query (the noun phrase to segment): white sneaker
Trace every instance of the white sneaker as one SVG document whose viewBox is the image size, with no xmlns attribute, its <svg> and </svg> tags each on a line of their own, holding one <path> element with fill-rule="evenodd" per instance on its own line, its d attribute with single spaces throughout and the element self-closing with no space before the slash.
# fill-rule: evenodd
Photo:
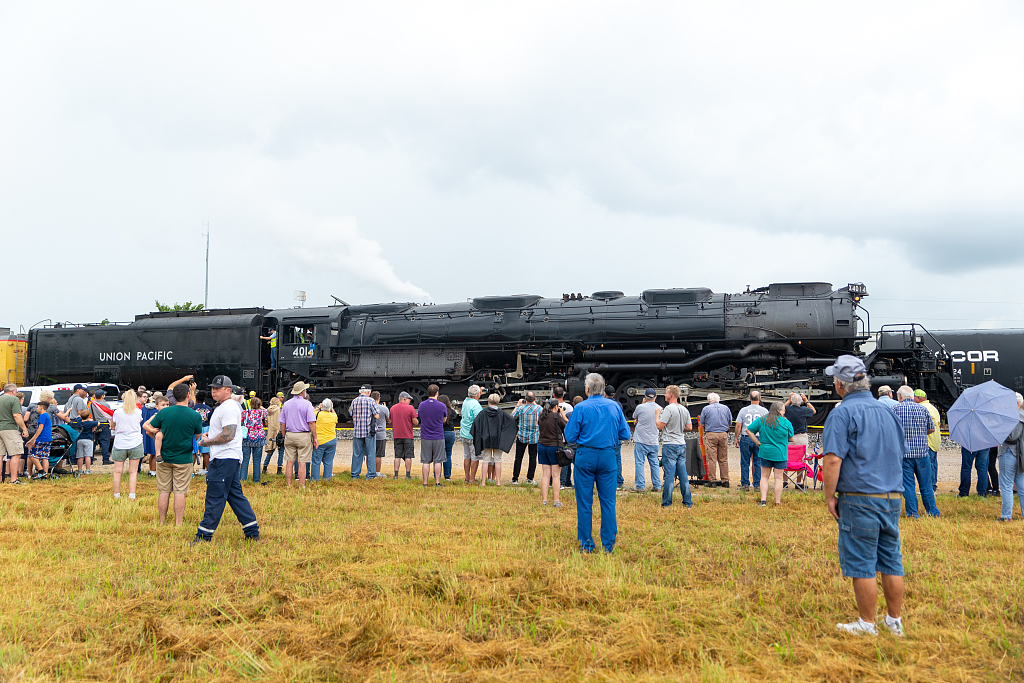
<svg viewBox="0 0 1024 683">
<path fill-rule="evenodd" d="M 155 471 L 150 471 L 148 476 L 155 477 L 157 476 Z"/>
<path fill-rule="evenodd" d="M 388 478 L 388 475 L 381 473 L 376 473 L 374 478 L 379 478 L 384 479 Z"/>
<path fill-rule="evenodd" d="M 843 623 L 837 624 L 837 629 L 852 635 L 868 635 L 877 636 L 878 632 L 874 624 L 858 618 L 858 621 L 844 624 Z"/>
<path fill-rule="evenodd" d="M 886 615 L 883 622 L 893 636 L 902 637 L 904 636 L 904 632 L 901 618 L 893 619 L 887 615 Z"/>
<path fill-rule="evenodd" d="M 535 480 L 531 479 L 527 479 L 526 482 L 527 485 L 534 485 L 535 487 L 536 483 Z"/>
<path fill-rule="evenodd" d="M 207 475 L 207 471 L 206 469 L 202 469 L 197 472 L 196 471 L 196 475 L 201 476 L 205 476 Z"/>
</svg>

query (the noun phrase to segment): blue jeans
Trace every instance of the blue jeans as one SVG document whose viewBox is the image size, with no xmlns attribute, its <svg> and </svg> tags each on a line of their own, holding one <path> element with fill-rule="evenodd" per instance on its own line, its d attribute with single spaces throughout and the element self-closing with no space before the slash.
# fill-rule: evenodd
<svg viewBox="0 0 1024 683">
<path fill-rule="evenodd" d="M 278 348 L 273 346 L 270 350 L 270 361 L 271 369 L 276 369 L 277 364 Z"/>
<path fill-rule="evenodd" d="M 446 459 L 443 465 L 443 475 L 446 480 L 451 478 L 452 464 L 452 457 L 453 447 L 457 437 L 456 431 L 444 431 L 444 438 L 446 455 Z"/>
<path fill-rule="evenodd" d="M 100 425 L 95 431 L 96 441 L 99 445 L 103 464 L 110 464 L 109 452 L 110 450 L 111 434 L 108 422 Z"/>
<path fill-rule="evenodd" d="M 375 435 L 369 435 L 365 437 L 353 439 L 353 450 L 351 472 L 351 477 L 354 479 L 360 478 L 364 459 L 366 460 L 367 470 L 366 478 L 369 480 L 376 477 L 376 439 Z"/>
<path fill-rule="evenodd" d="M 752 467 L 753 477 L 753 484 L 756 488 L 760 485 L 761 471 L 761 464 L 758 456 L 759 452 L 759 448 L 749 436 L 743 434 L 740 439 L 741 467 L 741 486 L 746 487 L 750 485 L 750 480 L 748 474 Z"/>
<path fill-rule="evenodd" d="M 650 463 L 652 487 L 656 491 L 661 490 L 661 486 L 660 469 L 658 463 L 658 446 L 635 443 L 634 447 L 635 471 L 635 488 L 639 490 L 645 490 L 645 463 Z"/>
<path fill-rule="evenodd" d="M 566 466 L 561 468 L 560 472 L 561 486 L 573 486 L 572 475 L 572 463 Z"/>
<path fill-rule="evenodd" d="M 999 484 L 1002 503 L 1001 518 L 1006 519 L 1012 519 L 1013 507 L 1013 489 L 1015 485 L 1022 514 L 1024 516 L 1024 473 L 1016 473 L 1016 456 L 1008 449 L 1002 456 L 998 456 L 999 472 Z"/>
<path fill-rule="evenodd" d="M 838 551 L 842 575 L 847 578 L 875 578 L 876 573 L 897 576 L 904 576 L 899 529 L 900 502 L 898 497 L 887 499 L 844 495 L 840 492 L 837 505 L 839 517 Z M 918 459 L 927 468 L 927 458 L 905 459 L 904 463 Z"/>
<path fill-rule="evenodd" d="M 971 480 L 971 469 L 973 464 L 977 472 L 977 493 L 982 496 L 986 496 L 989 486 L 989 479 L 988 475 L 990 454 L 990 448 L 972 452 L 961 446 L 962 460 L 960 475 L 959 496 L 964 497 L 969 496 Z"/>
<path fill-rule="evenodd" d="M 617 467 L 617 486 L 622 487 L 624 483 L 624 480 L 622 472 L 622 442 L 620 441 L 616 447 Z"/>
<path fill-rule="evenodd" d="M 938 467 L 937 452 L 929 449 L 929 456 L 928 456 L 932 474 L 932 490 L 936 491 L 937 489 Z"/>
<path fill-rule="evenodd" d="M 243 453 L 240 470 L 240 481 L 244 481 L 248 478 L 250 459 L 252 463 L 253 477 L 253 482 L 256 483 L 260 482 L 260 455 L 265 445 L 265 440 L 253 441 L 243 440 L 242 449 Z"/>
<path fill-rule="evenodd" d="M 940 513 L 936 506 L 931 479 L 931 466 L 928 457 L 914 458 L 908 458 L 904 457 L 903 462 L 904 499 L 907 517 L 918 517 L 917 495 L 915 489 L 915 475 L 924 507 L 928 515 L 939 516 Z"/>
<path fill-rule="evenodd" d="M 665 471 L 665 479 L 662 500 L 662 507 L 671 506 L 675 481 L 678 477 L 682 494 L 683 504 L 687 507 L 692 507 L 691 491 L 686 470 L 686 444 L 662 444 L 662 460 Z"/>
<path fill-rule="evenodd" d="M 226 504 L 229 505 L 241 525 L 246 538 L 255 539 L 259 537 L 259 530 L 256 517 L 249 502 L 243 493 L 239 477 L 240 463 L 237 459 L 211 459 L 206 480 L 205 513 L 198 527 L 197 536 L 200 540 L 210 541 L 219 524 Z"/>
<path fill-rule="evenodd" d="M 333 472 L 333 461 L 335 456 L 337 445 L 337 437 L 326 444 L 319 444 L 313 451 L 312 457 L 311 480 L 319 480 L 321 477 L 321 463 L 323 467 L 323 480 L 330 480 Z"/>
<path fill-rule="evenodd" d="M 596 484 L 601 514 L 600 539 L 606 552 L 612 552 L 617 538 L 616 505 L 616 465 L 614 448 L 598 449 L 579 447 L 574 457 L 576 469 L 575 494 L 577 509 L 578 537 L 583 551 L 590 552 L 594 550 L 592 513 L 594 490 Z"/>
</svg>

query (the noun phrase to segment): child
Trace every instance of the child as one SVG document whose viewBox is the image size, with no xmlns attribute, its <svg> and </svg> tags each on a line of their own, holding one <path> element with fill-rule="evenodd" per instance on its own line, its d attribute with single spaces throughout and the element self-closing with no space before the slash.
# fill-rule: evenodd
<svg viewBox="0 0 1024 683">
<path fill-rule="evenodd" d="M 203 421 L 203 425 L 202 434 L 208 433 L 210 425 L 210 418 L 212 414 L 212 409 L 205 403 L 207 396 L 206 392 L 201 390 L 195 392 L 195 401 L 194 410 L 199 413 Z M 201 473 L 205 473 L 209 466 L 210 455 L 210 451 L 209 447 L 200 447 L 197 440 L 194 449 L 197 455 L 201 455 L 202 459 L 202 468 Z"/>
<path fill-rule="evenodd" d="M 98 427 L 99 423 L 92 419 L 92 412 L 88 409 L 83 409 L 78 412 L 80 419 L 79 426 L 79 434 L 76 444 L 76 457 L 79 474 L 83 472 L 83 463 L 85 468 L 84 474 L 91 474 L 91 462 L 95 447 L 94 440 L 94 430 Z"/>
<path fill-rule="evenodd" d="M 152 478 L 156 476 L 156 459 L 155 440 L 145 432 L 145 426 L 158 411 L 155 401 L 147 401 L 141 408 L 143 423 L 143 436 L 144 454 L 148 458 L 149 474 Z"/>
<path fill-rule="evenodd" d="M 37 470 L 42 470 L 34 477 L 41 480 L 47 476 L 49 469 L 49 457 L 52 440 L 52 420 L 48 412 L 49 403 L 41 399 L 35 407 L 38 414 L 38 426 L 35 432 L 26 445 L 29 450 L 29 459 L 32 466 Z"/>
<path fill-rule="evenodd" d="M 154 443 L 154 452 L 150 459 L 151 469 L 150 468 L 151 475 L 155 476 L 155 466 L 156 460 L 160 457 L 163 438 L 162 431 L 157 433 L 153 439 Z M 169 406 L 169 400 L 166 396 L 158 394 L 155 399 L 155 412 L 146 419 L 143 425 L 143 430 L 150 423 L 153 417 L 158 412 Z"/>
</svg>

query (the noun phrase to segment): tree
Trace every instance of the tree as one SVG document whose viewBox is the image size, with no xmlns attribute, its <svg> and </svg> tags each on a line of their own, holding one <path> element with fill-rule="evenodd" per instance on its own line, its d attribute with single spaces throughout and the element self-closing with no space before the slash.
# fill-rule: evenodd
<svg viewBox="0 0 1024 683">
<path fill-rule="evenodd" d="M 192 304 L 192 302 L 188 301 L 183 304 L 174 303 L 173 306 L 163 304 L 157 300 L 155 302 L 156 307 L 159 312 L 180 311 L 198 311 L 204 308 L 204 304 Z"/>
</svg>

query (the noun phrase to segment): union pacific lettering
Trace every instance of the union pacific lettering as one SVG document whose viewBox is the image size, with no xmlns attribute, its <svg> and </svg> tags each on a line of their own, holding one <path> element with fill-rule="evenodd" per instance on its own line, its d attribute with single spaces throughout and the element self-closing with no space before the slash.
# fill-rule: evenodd
<svg viewBox="0 0 1024 683">
<path fill-rule="evenodd" d="M 979 351 L 949 351 L 951 359 L 954 363 L 969 362 L 976 363 L 992 361 L 993 362 L 999 362 L 999 356 L 998 351 L 991 350 Z"/>
<path fill-rule="evenodd" d="M 99 352 L 99 362 L 132 362 L 173 360 L 173 351 L 136 351 L 134 352 Z"/>
</svg>

